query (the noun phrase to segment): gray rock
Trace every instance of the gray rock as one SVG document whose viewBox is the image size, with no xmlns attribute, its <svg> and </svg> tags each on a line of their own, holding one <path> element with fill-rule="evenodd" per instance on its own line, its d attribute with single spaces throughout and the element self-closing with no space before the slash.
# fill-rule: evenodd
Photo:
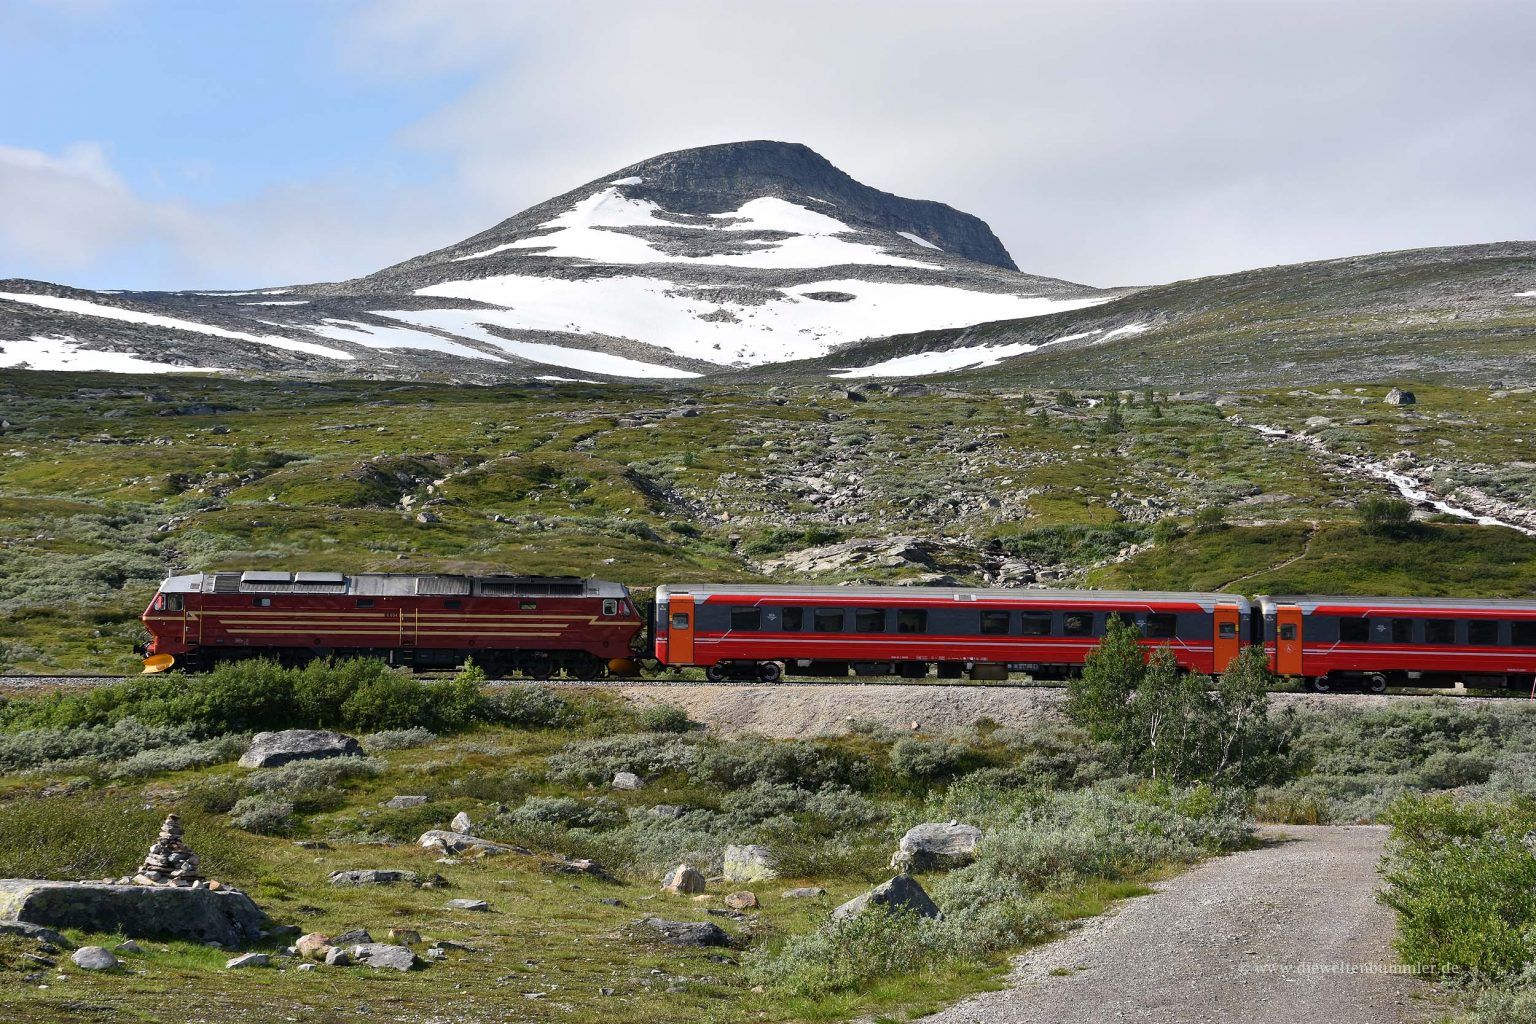
<svg viewBox="0 0 1536 1024">
<path fill-rule="evenodd" d="M 430 830 L 419 838 L 418 843 L 422 848 L 438 850 L 447 855 L 464 854 L 473 854 L 479 856 L 489 856 L 510 853 L 528 854 L 532 852 L 526 848 L 498 843 L 461 832 L 441 830 Z"/>
<path fill-rule="evenodd" d="M 138 954 L 143 952 L 142 948 L 136 941 L 129 939 L 115 946 L 113 951 L 116 953 L 133 954 Z"/>
<path fill-rule="evenodd" d="M 899 875 L 836 908 L 832 913 L 832 919 L 838 921 L 850 919 L 873 907 L 889 910 L 900 910 L 930 918 L 941 918 L 942 914 L 927 893 L 914 879 L 906 875 Z"/>
<path fill-rule="evenodd" d="M 645 784 L 644 780 L 634 772 L 620 771 L 615 774 L 611 784 L 614 789 L 629 791 L 641 790 Z"/>
<path fill-rule="evenodd" d="M 353 958 L 347 950 L 339 947 L 334 947 L 326 950 L 324 957 L 324 963 L 328 966 L 342 967 L 349 966 L 353 963 Z"/>
<path fill-rule="evenodd" d="M 76 929 L 92 933 L 121 934 L 129 937 L 177 939 L 234 948 L 258 940 L 270 921 L 246 894 L 230 889 L 194 888 L 190 886 L 147 886 L 12 879 L 0 879 L 0 922 L 19 922 L 57 929 Z"/>
<path fill-rule="evenodd" d="M 0 935 L 11 934 L 33 939 L 39 942 L 52 944 L 61 948 L 74 949 L 75 944 L 53 929 L 23 921 L 0 920 Z"/>
<path fill-rule="evenodd" d="M 727 881 L 736 882 L 750 882 L 768 880 L 778 877 L 775 857 L 767 847 L 759 845 L 729 845 L 725 848 L 722 874 Z"/>
<path fill-rule="evenodd" d="M 702 947 L 707 946 L 729 946 L 730 936 L 716 925 L 709 922 L 678 922 L 668 921 L 653 916 L 641 919 L 637 924 L 656 933 L 666 942 L 673 945 Z"/>
<path fill-rule="evenodd" d="M 453 819 L 450 825 L 450 830 L 457 833 L 468 834 L 473 832 L 473 825 L 472 821 L 466 812 L 460 811 Z"/>
<path fill-rule="evenodd" d="M 669 871 L 662 880 L 661 889 L 667 892 L 686 895 L 704 893 L 706 885 L 704 876 L 689 865 L 681 864 Z"/>
<path fill-rule="evenodd" d="M 247 953 L 228 960 L 225 965 L 226 969 L 239 969 L 253 967 L 264 967 L 270 965 L 270 958 L 267 954 L 259 953 Z"/>
<path fill-rule="evenodd" d="M 447 950 L 439 947 L 434 947 L 425 951 L 426 958 L 430 960 L 436 961 L 445 959 L 447 955 Z"/>
<path fill-rule="evenodd" d="M 358 944 L 350 949 L 350 953 L 353 960 L 375 969 L 392 969 L 404 972 L 409 970 L 416 964 L 416 956 L 412 950 L 404 946 L 379 943 Z"/>
<path fill-rule="evenodd" d="M 372 943 L 373 939 L 370 933 L 365 929 L 352 929 L 336 936 L 332 941 L 332 945 L 343 947 L 350 945 Z"/>
<path fill-rule="evenodd" d="M 419 882 L 419 878 L 414 872 L 390 869 L 359 869 L 355 870 L 340 870 L 332 872 L 327 879 L 332 886 L 362 886 L 366 885 L 415 884 Z"/>
<path fill-rule="evenodd" d="M 797 887 L 782 891 L 781 898 L 787 899 L 795 899 L 825 897 L 827 893 L 824 888 L 816 887 Z"/>
<path fill-rule="evenodd" d="M 428 798 L 424 795 L 398 795 L 383 803 L 385 807 L 391 809 L 404 809 L 413 808 L 425 804 Z"/>
<path fill-rule="evenodd" d="M 472 899 L 451 899 L 445 905 L 447 909 L 455 910 L 485 912 L 491 910 L 488 901 Z"/>
<path fill-rule="evenodd" d="M 647 812 L 650 816 L 667 819 L 676 819 L 686 814 L 686 808 L 677 805 L 659 804 L 651 807 Z"/>
<path fill-rule="evenodd" d="M 259 733 L 253 738 L 250 748 L 239 760 L 239 766 L 247 768 L 276 767 L 296 760 L 319 759 L 343 756 L 363 756 L 362 748 L 355 738 L 330 731 L 316 730 L 286 730 Z"/>
<path fill-rule="evenodd" d="M 318 965 L 314 963 L 303 963 L 297 966 L 297 970 L 304 972 L 312 971 L 317 969 Z"/>
<path fill-rule="evenodd" d="M 1410 391 L 1405 391 L 1395 387 L 1389 391 L 1384 400 L 1387 404 L 1398 405 L 1411 405 L 1416 404 L 1416 397 L 1414 393 Z"/>
<path fill-rule="evenodd" d="M 903 873 L 964 866 L 975 861 L 977 845 L 982 837 L 982 831 L 977 827 L 952 821 L 948 823 L 926 823 L 915 826 L 904 834 L 891 861 L 891 867 Z"/>
<path fill-rule="evenodd" d="M 75 965 L 84 970 L 93 971 L 105 971 L 117 969 L 120 965 L 120 961 L 110 952 L 101 946 L 84 946 L 75 951 L 71 958 Z"/>
</svg>

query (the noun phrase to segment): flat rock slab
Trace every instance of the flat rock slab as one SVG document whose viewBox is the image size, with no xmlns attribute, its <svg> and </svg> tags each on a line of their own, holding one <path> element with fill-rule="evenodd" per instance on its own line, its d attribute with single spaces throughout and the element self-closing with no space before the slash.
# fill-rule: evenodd
<svg viewBox="0 0 1536 1024">
<path fill-rule="evenodd" d="M 970 999 L 925 1020 L 929 1024 L 1206 1024 L 1297 1024 L 1308 1020 L 1353 1024 L 1413 1024 L 1441 1019 L 1422 982 L 1408 975 L 1381 973 L 1395 963 L 1391 948 L 1394 913 L 1374 900 L 1381 883 L 1375 871 L 1388 830 L 1374 826 L 1283 826 L 1265 832 L 1294 838 L 1207 862 L 1159 886 L 1154 894 L 1131 900 L 1116 913 L 1092 921 L 1063 939 L 1017 957 L 1010 988 Z"/>
<path fill-rule="evenodd" d="M 344 756 L 360 757 L 364 753 L 356 738 L 333 732 L 320 730 L 285 730 L 277 732 L 262 732 L 253 737 L 251 745 L 238 761 L 239 767 L 250 768 L 276 767 L 296 760 L 320 759 Z"/>
<path fill-rule="evenodd" d="M 405 884 L 416 885 L 419 881 L 419 876 L 413 872 L 393 869 L 358 869 L 333 871 L 328 877 L 328 883 L 334 886 L 355 886 Z"/>
<path fill-rule="evenodd" d="M 351 960 L 375 969 L 392 969 L 404 972 L 410 970 L 417 960 L 414 952 L 407 947 L 393 944 L 370 943 L 353 946 L 350 951 Z"/>
<path fill-rule="evenodd" d="M 447 830 L 428 830 L 419 839 L 417 844 L 426 849 L 435 849 L 449 855 L 462 854 L 475 854 L 486 856 L 511 853 L 530 854 L 531 850 L 521 847 L 498 843 L 462 832 Z"/>
<path fill-rule="evenodd" d="M 136 938 L 178 939 L 234 947 L 258 940 L 270 921 L 248 896 L 237 891 L 67 882 L 24 879 L 0 879 L 0 921 L 22 922 L 52 928 L 66 928 L 98 933 L 114 933 Z"/>
<path fill-rule="evenodd" d="M 648 929 L 661 937 L 663 941 L 673 945 L 702 947 L 709 946 L 729 946 L 730 936 L 715 924 L 707 922 L 680 922 L 668 921 L 655 917 L 646 917 L 637 922 L 637 926 Z"/>
<path fill-rule="evenodd" d="M 6 934 L 17 935 L 57 946 L 63 949 L 74 949 L 75 944 L 53 929 L 22 921 L 0 920 L 0 935 Z"/>
</svg>

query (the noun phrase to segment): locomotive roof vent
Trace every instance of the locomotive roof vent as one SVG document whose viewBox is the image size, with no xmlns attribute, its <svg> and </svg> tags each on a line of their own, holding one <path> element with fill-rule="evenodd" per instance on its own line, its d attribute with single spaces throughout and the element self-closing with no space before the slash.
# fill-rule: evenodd
<svg viewBox="0 0 1536 1024">
<path fill-rule="evenodd" d="M 333 593 L 345 591 L 348 580 L 344 574 L 331 572 L 296 572 L 293 579 L 295 591 L 305 593 Z"/>
<path fill-rule="evenodd" d="M 291 573 L 286 572 L 260 571 L 246 571 L 241 574 L 240 582 L 244 585 L 255 584 L 286 584 L 292 581 Z"/>
</svg>

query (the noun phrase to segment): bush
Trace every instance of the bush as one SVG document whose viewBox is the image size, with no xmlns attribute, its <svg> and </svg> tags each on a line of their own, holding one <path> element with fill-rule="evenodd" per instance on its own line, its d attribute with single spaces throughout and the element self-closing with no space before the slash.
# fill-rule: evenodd
<svg viewBox="0 0 1536 1024">
<path fill-rule="evenodd" d="M 567 797 L 529 797 L 522 805 L 506 815 L 512 822 L 523 825 L 538 824 L 551 824 L 571 828 L 601 829 L 614 826 L 626 818 L 623 809 L 611 799 L 603 797 L 585 801 Z"/>
<path fill-rule="evenodd" d="M 825 926 L 813 933 L 793 937 L 778 951 L 752 950 L 743 958 L 750 980 L 787 995 L 816 998 L 859 988 L 872 980 L 892 974 L 915 972 L 941 953 L 945 944 L 942 924 L 908 914 L 873 911 Z"/>
<path fill-rule="evenodd" d="M 548 771 L 550 778 L 560 782 L 606 784 L 618 771 L 629 771 L 646 776 L 672 772 L 687 775 L 697 771 L 704 753 L 703 741 L 698 737 L 661 733 L 632 733 L 576 742 L 568 745 L 559 753 L 549 758 Z"/>
<path fill-rule="evenodd" d="M 401 730 L 388 730 L 369 734 L 361 738 L 360 742 L 365 750 L 381 752 L 425 746 L 433 742 L 438 737 L 430 730 L 418 726 Z"/>
<path fill-rule="evenodd" d="M 756 782 L 791 783 L 818 788 L 831 783 L 858 785 L 867 777 L 867 765 L 856 756 L 839 747 L 798 740 L 775 741 L 757 738 L 748 738 L 707 748 L 700 760 L 698 771 L 699 779 L 732 789 L 748 786 Z"/>
<path fill-rule="evenodd" d="M 966 746 L 944 737 L 926 738 L 907 736 L 900 739 L 892 746 L 889 756 L 890 769 L 899 777 L 908 780 L 930 782 L 950 777 L 958 773 L 972 753 Z"/>
<path fill-rule="evenodd" d="M 490 719 L 500 724 L 523 728 L 562 728 L 572 723 L 577 716 L 571 705 L 562 697 L 547 687 L 535 685 L 515 685 L 499 689 L 489 699 Z"/>
<path fill-rule="evenodd" d="M 665 733 L 683 733 L 692 731 L 698 725 L 690 719 L 685 709 L 673 705 L 660 704 L 647 707 L 639 715 L 640 726 L 648 732 Z"/>
<path fill-rule="evenodd" d="M 132 718 L 125 718 L 112 723 L 68 728 L 32 728 L 6 735 L 0 733 L 0 771 L 28 770 L 53 762 L 81 759 L 120 761 L 150 750 L 178 747 L 189 742 L 190 736 L 186 729 L 170 726 L 148 726 Z"/>
<path fill-rule="evenodd" d="M 820 819 L 837 828 L 855 828 L 879 822 L 887 818 L 887 811 L 847 787 L 832 786 L 815 792 L 789 784 L 759 781 L 730 793 L 721 801 L 721 810 L 744 822 L 754 824 L 778 817 L 809 815 Z"/>
<path fill-rule="evenodd" d="M 1412 526 L 1412 505 L 1405 500 L 1377 495 L 1372 495 L 1363 499 L 1356 507 L 1356 514 L 1362 530 L 1368 534 L 1389 536 L 1402 533 Z"/>
<path fill-rule="evenodd" d="M 293 825 L 294 803 L 272 793 L 264 792 L 245 797 L 239 800 L 229 812 L 230 821 L 236 827 L 245 831 L 266 835 L 281 835 L 290 831 Z"/>
<path fill-rule="evenodd" d="M 387 767 L 387 763 L 379 758 L 336 757 L 323 759 L 293 761 L 278 767 L 254 771 L 243 780 L 244 787 L 258 793 L 267 793 L 298 799 L 315 794 L 334 792 L 346 782 L 362 778 L 371 778 L 380 775 Z"/>
<path fill-rule="evenodd" d="M 109 773 L 113 779 L 133 778 L 164 772 L 179 771 L 236 761 L 249 746 L 250 737 L 243 734 L 232 734 L 207 740 L 187 743 L 172 747 L 161 747 L 143 751 L 118 762 Z"/>
<path fill-rule="evenodd" d="M 1536 857 L 1523 840 L 1536 826 L 1536 804 L 1457 803 L 1447 795 L 1409 797 L 1395 803 L 1385 817 L 1392 828 L 1383 901 L 1398 913 L 1396 948 L 1407 963 L 1451 968 L 1487 978 L 1510 978 L 1536 959 Z"/>
</svg>

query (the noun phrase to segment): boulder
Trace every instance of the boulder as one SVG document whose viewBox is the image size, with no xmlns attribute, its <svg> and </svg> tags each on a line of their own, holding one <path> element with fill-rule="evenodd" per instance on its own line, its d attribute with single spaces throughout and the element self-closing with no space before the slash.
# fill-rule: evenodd
<svg viewBox="0 0 1536 1024">
<path fill-rule="evenodd" d="M 785 890 L 781 894 L 781 898 L 788 899 L 794 899 L 824 897 L 828 894 L 824 888 L 816 887 L 797 887 Z"/>
<path fill-rule="evenodd" d="M 661 890 L 676 894 L 694 894 L 703 893 L 705 889 L 705 877 L 689 865 L 681 864 L 667 873 L 662 881 Z"/>
<path fill-rule="evenodd" d="M 445 855 L 464 854 L 471 854 L 479 856 L 489 856 L 510 853 L 528 854 L 532 851 L 522 847 L 501 844 L 457 831 L 431 830 L 419 837 L 418 844 L 424 848 L 441 850 Z"/>
<path fill-rule="evenodd" d="M 650 816 L 665 819 L 676 819 L 681 817 L 685 814 L 687 809 L 679 805 L 659 804 L 651 807 L 647 812 Z"/>
<path fill-rule="evenodd" d="M 346 931 L 336 936 L 332 941 L 334 945 L 342 947 L 364 943 L 374 942 L 368 930 L 359 928 Z"/>
<path fill-rule="evenodd" d="M 466 911 L 486 912 L 490 910 L 488 901 L 472 899 L 450 899 L 445 905 L 447 909 Z"/>
<path fill-rule="evenodd" d="M 616 884 L 619 880 L 600 864 L 589 859 L 578 858 L 558 861 L 548 861 L 541 863 L 540 869 L 545 872 L 570 875 L 585 875 Z"/>
<path fill-rule="evenodd" d="M 836 908 L 831 915 L 834 921 L 847 920 L 857 916 L 870 907 L 877 907 L 888 911 L 899 910 L 929 918 L 941 918 L 942 914 L 924 889 L 908 875 L 898 875 L 886 882 Z"/>
<path fill-rule="evenodd" d="M 673 945 L 702 947 L 709 946 L 728 946 L 730 941 L 729 935 L 716 925 L 708 922 L 672 922 L 652 916 L 641 919 L 636 924 L 658 934 L 666 942 Z"/>
<path fill-rule="evenodd" d="M 904 834 L 891 860 L 891 867 L 904 873 L 963 866 L 975 860 L 977 846 L 982 837 L 982 831 L 977 827 L 952 821 L 948 823 L 928 823 L 916 825 Z"/>
<path fill-rule="evenodd" d="M 724 905 L 734 910 L 743 910 L 757 908 L 759 903 L 755 893 L 748 891 L 738 891 L 726 895 L 723 899 Z"/>
<path fill-rule="evenodd" d="M 120 967 L 120 961 L 110 952 L 103 947 L 97 946 L 84 946 L 74 952 L 71 958 L 75 965 L 83 970 L 92 971 L 103 971 L 114 970 Z"/>
<path fill-rule="evenodd" d="M 401 810 L 417 807 L 425 804 L 428 798 L 424 795 L 396 795 L 382 805 L 389 809 Z"/>
<path fill-rule="evenodd" d="M 353 960 L 374 969 L 392 969 L 404 972 L 409 970 L 416 964 L 416 957 L 413 951 L 404 946 L 381 943 L 369 943 L 353 946 L 349 952 Z"/>
<path fill-rule="evenodd" d="M 351 886 L 405 884 L 416 885 L 420 879 L 414 872 L 390 869 L 358 869 L 356 870 L 340 870 L 332 872 L 327 879 L 332 886 Z"/>
<path fill-rule="evenodd" d="M 1398 405 L 1411 405 L 1416 404 L 1416 397 L 1414 393 L 1410 391 L 1405 391 L 1395 387 L 1387 393 L 1384 400 L 1387 404 Z"/>
<path fill-rule="evenodd" d="M 333 947 L 329 936 L 319 933 L 309 933 L 300 937 L 295 943 L 295 948 L 299 956 L 310 960 L 319 961 L 324 959 L 326 953 Z"/>
<path fill-rule="evenodd" d="M 296 760 L 319 759 L 343 756 L 363 756 L 362 748 L 355 738 L 334 732 L 321 730 L 286 730 L 277 732 L 261 732 L 254 737 L 248 750 L 239 760 L 239 767 L 252 768 L 276 767 Z"/>
<path fill-rule="evenodd" d="M 724 850 L 723 877 L 729 882 L 753 882 L 773 879 L 778 876 L 775 857 L 767 847 L 759 845 L 728 845 Z"/>
<path fill-rule="evenodd" d="M 401 945 L 419 945 L 421 941 L 420 933 L 414 929 L 398 928 L 390 928 L 387 934 L 387 938 L 391 943 Z"/>
<path fill-rule="evenodd" d="M 641 790 L 645 784 L 644 780 L 635 773 L 627 771 L 620 771 L 614 775 L 611 784 L 614 789 L 629 791 Z"/>
<path fill-rule="evenodd" d="M 450 824 L 450 830 L 457 833 L 468 834 L 472 832 L 473 828 L 473 824 L 471 819 L 466 812 L 461 811 L 455 815 Z"/>
<path fill-rule="evenodd" d="M 0 935 L 12 934 L 54 945 L 62 949 L 72 949 L 76 945 L 54 929 L 22 921 L 0 920 Z"/>
<path fill-rule="evenodd" d="M 270 965 L 270 958 L 268 954 L 260 953 L 248 953 L 228 960 L 225 965 L 226 969 L 239 969 L 253 967 L 264 967 Z"/>
<path fill-rule="evenodd" d="M 235 948 L 260 938 L 270 921 L 246 894 L 230 889 L 213 890 L 188 886 L 147 886 L 0 878 L 0 921 L 21 922 L 57 929 L 75 929 L 92 933 L 121 934 L 127 937 L 176 939 Z"/>
<path fill-rule="evenodd" d="M 333 947 L 326 951 L 323 962 L 328 966 L 341 967 L 350 966 L 353 962 L 352 956 L 345 948 Z"/>
</svg>

